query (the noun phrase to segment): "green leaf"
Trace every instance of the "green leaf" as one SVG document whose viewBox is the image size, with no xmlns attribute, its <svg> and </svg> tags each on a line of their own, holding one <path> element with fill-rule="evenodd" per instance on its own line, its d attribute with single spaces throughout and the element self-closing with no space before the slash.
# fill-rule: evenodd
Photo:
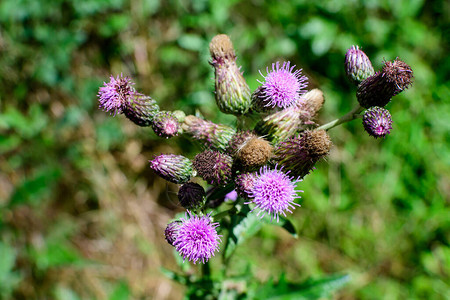
<svg viewBox="0 0 450 300">
<path fill-rule="evenodd" d="M 278 226 L 283 228 L 295 238 L 299 237 L 298 236 L 295 228 L 293 224 L 290 220 L 283 217 L 281 217 L 279 218 L 279 222 L 276 222 L 276 220 L 271 220 L 269 216 L 267 214 L 263 219 L 265 222 L 271 224 L 275 226 Z"/>
<path fill-rule="evenodd" d="M 232 255 L 237 246 L 241 244 L 250 237 L 254 235 L 261 229 L 262 225 L 261 218 L 255 214 L 247 212 L 243 215 L 237 215 L 231 216 L 231 223 L 230 227 L 231 229 L 227 238 L 224 254 L 224 258 L 227 259 Z M 246 205 L 245 208 L 248 209 Z"/>
<path fill-rule="evenodd" d="M 255 298 L 259 299 L 278 300 L 289 300 L 317 299 L 330 297 L 332 293 L 347 283 L 350 279 L 350 275 L 334 275 L 317 279 L 309 279 L 304 282 L 299 284 L 295 283 L 290 283 L 286 281 L 284 274 L 281 274 L 277 284 L 270 280 L 265 284 L 263 285 L 257 290 Z"/>
</svg>

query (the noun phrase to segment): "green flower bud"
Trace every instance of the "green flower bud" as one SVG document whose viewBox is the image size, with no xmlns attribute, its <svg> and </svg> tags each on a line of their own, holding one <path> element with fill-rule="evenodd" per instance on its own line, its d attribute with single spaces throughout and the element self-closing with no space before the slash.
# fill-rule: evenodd
<svg viewBox="0 0 450 300">
<path fill-rule="evenodd" d="M 247 113 L 251 106 L 251 94 L 250 89 L 245 80 L 236 63 L 236 55 L 230 38 L 226 34 L 221 34 L 214 37 L 210 44 L 210 52 L 212 59 L 211 63 L 215 70 L 215 95 L 216 102 L 220 110 L 225 113 L 237 115 L 241 115 Z"/>
</svg>

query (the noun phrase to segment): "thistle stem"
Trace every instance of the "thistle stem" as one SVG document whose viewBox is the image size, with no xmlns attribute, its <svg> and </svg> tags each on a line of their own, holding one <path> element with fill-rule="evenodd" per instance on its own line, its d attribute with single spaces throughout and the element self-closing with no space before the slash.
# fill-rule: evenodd
<svg viewBox="0 0 450 300">
<path fill-rule="evenodd" d="M 356 107 L 355 107 L 349 112 L 343 116 L 339 118 L 321 126 L 316 129 L 317 130 L 328 130 L 339 125 L 353 120 L 357 118 L 358 118 L 359 114 L 365 109 L 358 104 Z"/>
</svg>

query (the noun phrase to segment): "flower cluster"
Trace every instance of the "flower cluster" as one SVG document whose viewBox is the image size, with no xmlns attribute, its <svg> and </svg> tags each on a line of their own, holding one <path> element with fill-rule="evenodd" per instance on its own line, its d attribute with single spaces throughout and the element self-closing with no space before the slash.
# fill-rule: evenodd
<svg viewBox="0 0 450 300">
<path fill-rule="evenodd" d="M 316 119 L 325 99 L 320 89 L 305 90 L 308 84 L 307 77 L 289 61 L 273 63 L 270 69 L 266 67 L 266 73 L 256 89 L 252 93 L 237 63 L 237 56 L 229 37 L 222 34 L 214 37 L 209 46 L 215 78 L 215 98 L 218 108 L 223 112 L 241 118 L 250 115 L 260 118 L 253 127 L 237 129 L 227 125 L 216 124 L 208 120 L 179 111 L 161 111 L 155 100 L 136 91 L 130 78 L 121 76 L 113 77 L 98 90 L 99 108 L 114 115 L 123 114 L 138 126 L 150 126 L 159 137 L 170 138 L 182 134 L 199 143 L 203 150 L 192 158 L 174 154 L 161 154 L 150 160 L 150 168 L 159 176 L 168 181 L 179 185 L 178 197 L 180 204 L 186 211 L 185 216 L 169 223 L 165 231 L 165 238 L 186 261 L 206 263 L 219 249 L 221 239 L 218 215 L 213 215 L 214 208 L 223 204 L 233 206 L 228 214 L 241 214 L 252 213 L 262 218 L 266 215 L 277 222 L 300 205 L 297 187 L 303 179 L 315 169 L 315 165 L 329 154 L 332 144 L 328 129 L 361 116 L 363 108 L 367 109 L 362 117 L 364 129 L 373 137 L 384 137 L 390 133 L 392 121 L 390 113 L 384 106 L 395 96 L 411 85 L 413 76 L 411 67 L 401 60 L 387 61 L 379 72 L 375 72 L 368 56 L 357 46 L 352 46 L 345 56 L 345 71 L 347 76 L 356 86 L 357 107 L 348 114 L 321 127 Z M 242 210 L 245 205 L 251 206 L 246 210 Z"/>
</svg>

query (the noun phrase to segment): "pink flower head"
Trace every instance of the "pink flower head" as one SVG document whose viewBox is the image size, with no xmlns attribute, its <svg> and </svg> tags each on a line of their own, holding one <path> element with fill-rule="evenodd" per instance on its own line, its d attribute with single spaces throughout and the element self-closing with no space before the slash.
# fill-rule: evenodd
<svg viewBox="0 0 450 300">
<path fill-rule="evenodd" d="M 269 169 L 266 165 L 260 169 L 260 172 L 255 181 L 253 187 L 250 197 L 252 201 L 246 202 L 246 204 L 253 203 L 257 205 L 252 211 L 257 208 L 259 209 L 258 216 L 262 213 L 261 218 L 267 213 L 271 216 L 271 220 L 275 217 L 278 223 L 280 214 L 286 216 L 286 211 L 292 213 L 291 209 L 295 209 L 294 205 L 297 206 L 301 206 L 293 201 L 299 197 L 295 189 L 297 181 L 298 182 L 302 180 L 292 178 L 288 176 L 289 172 L 285 173 L 280 169 L 279 171 L 276 165 L 274 169 Z"/>
<path fill-rule="evenodd" d="M 182 223 L 177 225 L 177 235 L 173 244 L 178 252 L 183 258 L 193 262 L 194 264 L 198 261 L 205 263 L 213 256 L 215 251 L 218 251 L 218 248 L 221 236 L 217 234 L 216 228 L 220 225 L 217 223 L 211 223 L 210 214 L 202 216 L 193 215 L 189 210 L 189 219 L 187 212 L 185 218 L 181 218 Z"/>
<path fill-rule="evenodd" d="M 284 108 L 288 107 L 299 99 L 300 96 L 306 92 L 305 88 L 307 87 L 307 77 L 301 74 L 301 69 L 295 70 L 294 72 L 295 65 L 290 67 L 290 62 L 284 62 L 280 68 L 280 62 L 272 63 L 272 70 L 266 69 L 268 75 L 264 76 L 260 70 L 260 74 L 264 77 L 265 81 L 263 82 L 259 81 L 262 85 L 262 97 L 266 107 L 276 108 L 274 107 Z"/>
<path fill-rule="evenodd" d="M 118 74 L 117 79 L 110 75 L 110 82 L 104 82 L 104 86 L 99 88 L 99 91 L 97 95 L 99 99 L 99 108 L 114 115 L 122 113 L 125 106 L 128 101 L 137 95 L 137 94 L 132 86 L 134 84 L 129 77 L 124 77 L 121 73 L 120 77 Z"/>
</svg>

